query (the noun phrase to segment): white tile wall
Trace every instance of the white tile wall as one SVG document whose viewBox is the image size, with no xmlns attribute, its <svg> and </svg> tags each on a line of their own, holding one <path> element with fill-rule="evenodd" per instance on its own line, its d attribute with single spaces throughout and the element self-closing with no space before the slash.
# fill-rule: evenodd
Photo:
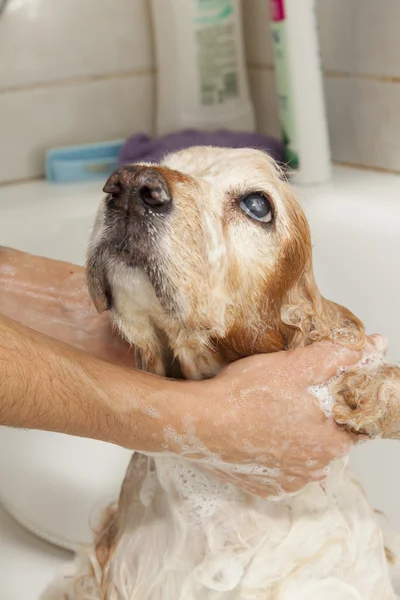
<svg viewBox="0 0 400 600">
<path fill-rule="evenodd" d="M 322 56 L 325 69 L 330 71 L 370 75 L 381 77 L 400 77 L 400 0 L 317 0 Z"/>
<path fill-rule="evenodd" d="M 400 0 L 317 0 L 317 11 L 323 67 L 325 74 L 325 90 L 333 159 L 340 162 L 347 162 L 364 166 L 400 171 Z M 252 87 L 259 127 L 265 133 L 274 134 L 278 133 L 275 83 L 271 72 L 272 56 L 269 35 L 268 0 L 243 0 L 246 43 Z"/>
<path fill-rule="evenodd" d="M 274 74 L 269 11 L 269 0 L 242 0 L 243 27 L 244 31 L 246 55 L 248 66 L 248 73 L 250 88 L 254 105 L 258 130 L 262 133 L 279 137 L 280 133 L 276 87 Z"/>
<path fill-rule="evenodd" d="M 5 11 L 0 19 L 0 89 L 57 81 L 79 77 L 99 76 L 122 72 L 142 71 L 154 68 L 153 50 L 148 2 L 143 0 L 8 0 Z"/>
<path fill-rule="evenodd" d="M 60 145 L 100 141 L 125 137 L 136 131 L 152 132 L 154 113 L 154 63 L 152 35 L 148 0 L 19 0 L 8 0 L 0 21 L 0 182 L 44 175 L 45 150 Z"/>
<path fill-rule="evenodd" d="M 269 135 L 280 137 L 280 129 L 278 111 L 278 98 L 276 90 L 275 75 L 273 68 L 267 68 L 249 67 L 249 81 L 254 104 L 258 128 L 260 132 Z"/>
<path fill-rule="evenodd" d="M 151 132 L 154 115 L 154 61 L 149 0 L 9 0 L 0 19 L 0 182 L 43 175 L 45 149 L 61 144 L 88 142 L 126 136 L 135 131 Z M 323 65 L 325 70 L 327 106 L 334 160 L 400 170 L 400 152 L 397 141 L 400 137 L 399 97 L 400 75 L 400 0 L 317 0 Z M 242 0 L 244 29 L 250 82 L 260 131 L 279 136 L 279 130 L 269 22 L 269 0 Z"/>
<path fill-rule="evenodd" d="M 29 90 L 8 92 L 0 94 L 0 116 L 2 120 L 0 143 L 0 180 L 6 181 L 42 175 L 44 171 L 44 158 L 46 149 L 60 145 L 76 144 L 122 138 L 135 131 L 151 132 L 153 122 L 153 75 L 148 75 L 119 77 L 35 88 Z"/>
<path fill-rule="evenodd" d="M 326 76 L 325 85 L 333 158 L 338 161 L 391 170 L 400 170 L 400 37 L 399 33 L 400 15 L 400 1 L 394 0 L 317 0 L 322 58 Z"/>
<path fill-rule="evenodd" d="M 369 79 L 334 77 L 327 77 L 325 81 L 326 90 L 328 119 L 330 128 L 332 151 L 333 158 L 338 161 L 392 170 L 400 171 L 400 118 L 399 114 L 400 100 L 400 83 L 392 83 Z"/>
<path fill-rule="evenodd" d="M 316 0 L 317 13 L 323 66 L 326 71 L 368 75 L 393 78 L 400 77 L 400 37 L 399 33 L 400 15 L 400 0 Z M 242 0 L 244 27 L 246 39 L 247 58 L 249 63 L 269 66 L 273 64 L 269 25 L 269 0 Z"/>
<path fill-rule="evenodd" d="M 269 0 L 242 0 L 242 7 L 243 21 L 246 51 L 248 63 L 251 65 L 265 66 L 269 67 L 273 65 L 269 10 Z"/>
</svg>

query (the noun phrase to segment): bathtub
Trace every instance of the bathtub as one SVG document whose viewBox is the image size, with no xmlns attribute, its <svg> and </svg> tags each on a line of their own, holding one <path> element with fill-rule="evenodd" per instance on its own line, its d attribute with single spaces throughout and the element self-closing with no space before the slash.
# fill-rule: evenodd
<svg viewBox="0 0 400 600">
<path fill-rule="evenodd" d="M 400 256 L 400 176 L 335 167 L 332 181 L 328 184 L 298 188 L 298 195 L 309 220 L 313 237 L 315 274 L 319 287 L 325 296 L 346 306 L 365 322 L 368 331 L 385 334 L 390 341 L 389 358 L 393 363 L 400 360 L 400 283 L 398 263 Z M 101 185 L 96 183 L 54 186 L 42 181 L 0 187 L 0 244 L 82 265 L 89 233 L 101 195 Z M 37 538 L 23 529 L 0 508 L 0 597 L 6 600 L 37 599 L 43 587 L 55 574 L 62 564 L 71 558 L 71 554 Z M 400 530 L 400 479 L 395 476 L 400 462 L 400 443 L 377 440 L 352 451 L 351 463 L 362 482 L 373 506 L 385 512 L 395 527 Z M 51 444 L 64 444 L 66 466 L 76 460 L 78 444 L 85 443 L 88 453 L 93 452 L 92 442 L 54 437 L 50 434 L 35 432 L 36 446 L 50 456 Z M 18 451 L 19 436 L 25 432 L 0 430 L 10 453 Z M 114 471 L 114 487 L 120 480 L 127 455 L 116 456 L 119 471 Z M 36 489 L 31 501 L 41 502 Z M 3 466 L 8 463 L 3 454 Z M 57 478 L 64 474 L 57 472 Z"/>
</svg>

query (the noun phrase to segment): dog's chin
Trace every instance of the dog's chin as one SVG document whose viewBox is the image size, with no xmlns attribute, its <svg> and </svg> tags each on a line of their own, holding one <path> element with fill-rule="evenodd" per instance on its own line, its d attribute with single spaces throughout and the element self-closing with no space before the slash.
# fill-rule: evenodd
<svg viewBox="0 0 400 600">
<path fill-rule="evenodd" d="M 174 359 L 164 328 L 165 323 L 168 318 L 162 302 L 158 297 L 148 274 L 143 267 L 126 263 L 122 260 L 114 260 L 109 276 L 108 281 L 112 296 L 112 303 L 110 308 L 111 318 L 115 327 L 126 340 L 136 348 L 135 355 L 136 365 L 139 369 L 164 375 L 173 379 L 183 378 L 179 360 Z"/>
<path fill-rule="evenodd" d="M 168 279 L 157 264 L 151 267 L 147 264 L 137 264 L 132 260 L 126 260 L 120 257 L 117 258 L 110 256 L 104 269 L 105 273 L 103 277 L 108 294 L 111 298 L 110 306 L 111 310 L 122 318 L 129 318 L 133 320 L 147 314 L 152 322 L 160 327 L 166 318 L 179 320 L 179 312 L 173 291 Z"/>
</svg>

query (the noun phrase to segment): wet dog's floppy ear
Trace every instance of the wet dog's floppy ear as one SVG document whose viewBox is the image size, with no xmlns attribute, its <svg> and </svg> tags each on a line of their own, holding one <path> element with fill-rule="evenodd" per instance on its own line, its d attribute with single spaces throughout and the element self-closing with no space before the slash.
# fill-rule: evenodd
<svg viewBox="0 0 400 600">
<path fill-rule="evenodd" d="M 89 254 L 86 266 L 86 276 L 89 292 L 93 302 L 98 312 L 100 313 L 110 309 L 112 305 L 112 296 L 111 287 L 108 280 L 106 270 L 106 260 L 102 252 L 97 250 L 98 251 Z"/>
<path fill-rule="evenodd" d="M 344 307 L 326 299 L 320 294 L 314 279 L 311 265 L 309 265 L 304 272 L 297 283 L 288 291 L 286 299 L 281 310 L 281 317 L 284 329 L 284 336 L 286 340 L 287 348 L 291 348 L 308 345 L 312 343 L 325 340 L 339 343 L 343 345 L 359 349 L 363 347 L 365 342 L 365 333 L 363 323 Z"/>
</svg>

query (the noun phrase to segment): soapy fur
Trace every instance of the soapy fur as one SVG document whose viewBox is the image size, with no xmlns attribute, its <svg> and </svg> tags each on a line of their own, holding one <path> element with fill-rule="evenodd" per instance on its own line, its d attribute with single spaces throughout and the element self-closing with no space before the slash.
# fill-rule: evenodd
<svg viewBox="0 0 400 600">
<path fill-rule="evenodd" d="M 109 308 L 117 328 L 136 349 L 138 365 L 152 372 L 169 375 L 172 355 L 185 378 L 196 379 L 212 376 L 232 360 L 254 354 L 292 348 L 327 339 L 349 347 L 363 348 L 365 337 L 362 323 L 346 309 L 321 297 L 312 274 L 311 245 L 307 222 L 289 187 L 270 158 L 258 151 L 196 148 L 170 155 L 158 169 L 168 183 L 175 207 L 169 217 L 151 216 L 142 243 L 147 249 L 139 258 L 130 253 L 128 233 L 120 246 L 115 242 L 119 234 L 107 210 L 107 200 L 100 207 L 89 252 L 88 281 L 93 298 L 100 311 Z M 387 554 L 381 527 L 360 486 L 347 467 L 346 459 L 332 462 L 324 482 L 316 482 L 291 495 L 278 488 L 279 471 L 262 472 L 267 482 L 277 485 L 275 498 L 258 498 L 216 478 L 211 472 L 182 456 L 167 454 L 171 439 L 180 445 L 183 455 L 193 447 L 202 452 L 210 466 L 228 469 L 197 440 L 195 425 L 188 414 L 183 435 L 165 425 L 165 454 L 150 456 L 134 453 L 117 505 L 107 513 L 92 546 L 81 549 L 73 571 L 49 588 L 45 599 L 84 600 L 394 600 L 388 557 L 395 563 L 398 554 L 394 545 Z M 399 369 L 379 362 L 364 369 L 360 365 L 341 373 L 322 393 L 332 403 L 327 408 L 339 422 L 364 436 L 399 437 Z M 263 191 L 271 200 L 274 212 L 274 225 L 266 229 L 239 212 L 237 198 L 252 191 Z M 230 466 L 232 471 L 260 474 L 257 465 Z"/>
<path fill-rule="evenodd" d="M 341 368 L 335 377 L 334 377 L 329 381 L 322 384 L 313 386 L 310 388 L 310 392 L 317 398 L 321 409 L 328 418 L 333 417 L 333 411 L 339 408 L 334 406 L 336 403 L 335 392 L 337 385 L 341 386 L 344 380 L 343 375 L 351 369 Z M 370 371 L 374 371 L 380 368 L 384 360 L 384 356 L 381 354 L 374 354 L 376 355 L 364 356 L 363 359 L 354 367 L 357 371 L 364 374 Z"/>
</svg>

